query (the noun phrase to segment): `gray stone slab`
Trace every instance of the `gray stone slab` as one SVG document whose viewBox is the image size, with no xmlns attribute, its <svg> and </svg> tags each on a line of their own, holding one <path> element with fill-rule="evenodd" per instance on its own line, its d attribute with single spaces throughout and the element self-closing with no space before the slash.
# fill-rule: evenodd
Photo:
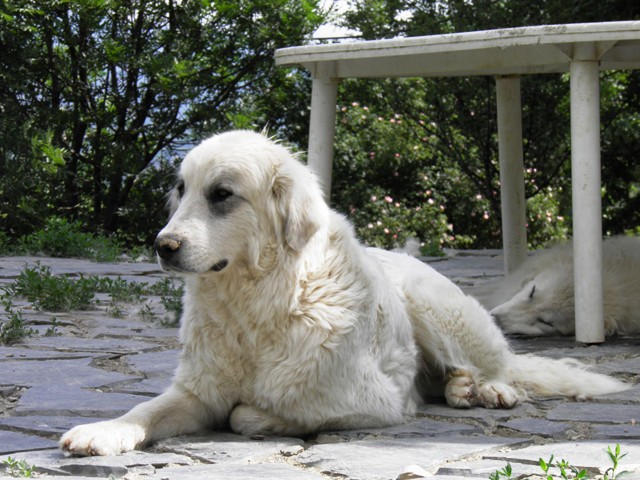
<svg viewBox="0 0 640 480">
<path fill-rule="evenodd" d="M 0 424 L 3 428 L 30 434 L 58 435 L 63 433 L 75 426 L 87 423 L 93 423 L 104 419 L 93 417 L 67 416 L 52 416 L 31 415 L 25 416 L 0 417 Z"/>
<path fill-rule="evenodd" d="M 35 465 L 39 470 L 49 474 L 70 475 L 74 478 L 80 477 L 107 478 L 110 474 L 120 478 L 127 474 L 143 471 L 147 474 L 152 474 L 158 469 L 162 469 L 168 466 L 186 466 L 194 463 L 190 458 L 182 455 L 167 453 L 159 454 L 151 452 L 134 451 L 115 456 L 101 457 L 73 457 L 65 455 L 62 451 L 56 448 L 51 450 L 40 450 L 28 452 L 22 452 L 18 455 L 12 456 L 19 460 L 23 460 L 31 465 Z"/>
<path fill-rule="evenodd" d="M 224 464 L 187 466 L 179 468 L 174 467 L 158 469 L 154 475 L 150 476 L 148 480 L 200 480 L 205 479 L 228 480 L 251 480 L 262 479 L 295 480 L 318 480 L 328 478 L 320 473 L 283 463 L 243 464 Z"/>
<path fill-rule="evenodd" d="M 49 267 L 53 274 L 78 275 L 76 274 L 93 275 L 115 276 L 124 275 L 142 275 L 161 274 L 167 276 L 157 263 L 102 263 L 81 259 L 57 258 L 34 256 L 20 256 L 18 257 L 4 257 L 0 258 L 0 275 L 5 278 L 18 276 L 23 269 L 28 266 L 32 268 L 38 265 Z"/>
<path fill-rule="evenodd" d="M 506 467 L 507 463 L 511 464 L 513 474 L 511 478 L 522 478 L 521 475 L 542 475 L 542 471 L 538 465 L 533 465 L 529 462 L 525 463 L 519 463 L 515 461 L 484 459 L 479 460 L 473 457 L 470 459 L 466 459 L 459 461 L 451 462 L 437 469 L 435 478 L 439 480 L 448 480 L 454 478 L 469 480 L 470 478 L 487 479 L 498 470 L 502 470 Z"/>
<path fill-rule="evenodd" d="M 294 438 L 268 437 L 261 440 L 255 440 L 236 434 L 223 432 L 206 435 L 193 435 L 177 437 L 159 441 L 154 446 L 154 450 L 171 452 L 188 455 L 205 462 L 214 463 L 230 462 L 235 463 L 246 463 L 263 461 L 275 455 L 284 455 L 290 457 L 303 451 L 303 440 Z"/>
<path fill-rule="evenodd" d="M 54 441 L 49 439 L 12 431 L 4 431 L 0 430 L 0 456 L 10 455 L 19 452 L 38 449 L 49 448 L 57 448 L 57 443 Z M 0 469 L 2 464 L 0 460 Z"/>
<path fill-rule="evenodd" d="M 34 385 L 23 393 L 13 414 L 23 416 L 31 415 L 44 416 L 70 416 L 112 418 L 122 415 L 138 404 L 150 398 L 120 393 L 103 393 L 93 390 L 89 390 L 67 385 Z"/>
<path fill-rule="evenodd" d="M 600 371 L 604 373 L 611 374 L 633 373 L 636 374 L 640 373 L 640 356 L 635 356 L 635 357 L 618 360 L 615 356 L 612 361 L 611 361 L 598 365 Z M 636 353 L 640 351 L 640 347 L 634 347 L 637 349 Z"/>
<path fill-rule="evenodd" d="M 111 391 L 114 392 L 136 395 L 151 396 L 156 396 L 168 389 L 172 382 L 172 375 L 167 375 L 167 378 L 155 377 L 135 382 L 123 384 L 111 387 Z"/>
<path fill-rule="evenodd" d="M 564 403 L 556 406 L 547 413 L 547 418 L 551 420 L 575 421 L 598 423 L 630 424 L 633 420 L 637 421 L 640 420 L 640 405 L 605 404 L 588 402 L 582 403 Z"/>
<path fill-rule="evenodd" d="M 152 322 L 133 320 L 129 317 L 122 319 L 117 319 L 106 317 L 102 317 L 95 322 L 97 325 L 91 331 L 89 338 L 100 339 L 126 339 L 149 340 L 168 339 L 177 341 L 178 335 L 178 329 L 160 327 Z M 158 316 L 158 321 L 164 317 Z"/>
<path fill-rule="evenodd" d="M 341 476 L 354 480 L 381 480 L 396 479 L 408 465 L 417 465 L 432 473 L 444 463 L 471 455 L 477 455 L 522 442 L 522 439 L 478 436 L 445 435 L 434 438 L 384 438 L 343 443 L 314 445 L 295 457 L 298 462 L 333 476 Z"/>
<path fill-rule="evenodd" d="M 37 348 L 46 348 L 61 351 L 65 350 L 79 352 L 98 352 L 120 354 L 153 350 L 158 346 L 150 342 L 145 342 L 137 340 L 129 340 L 125 338 L 117 339 L 97 339 L 62 336 L 53 336 L 51 337 L 30 337 L 24 339 L 17 344 Z"/>
<path fill-rule="evenodd" d="M 98 354 L 83 352 L 57 351 L 55 350 L 38 350 L 21 347 L 14 347 L 0 346 L 0 366 L 5 362 L 18 360 L 22 361 L 35 360 L 59 360 L 83 358 L 94 358 Z M 0 380 L 0 381 L 4 381 L 4 377 Z"/>
<path fill-rule="evenodd" d="M 66 385 L 80 387 L 99 387 L 119 382 L 130 381 L 141 377 L 138 376 L 126 375 L 121 373 L 108 371 L 90 366 L 91 359 L 81 358 L 77 359 L 25 361 L 18 360 L 2 362 L 2 383 L 8 384 L 29 386 Z"/>
<path fill-rule="evenodd" d="M 319 434 L 315 440 L 319 444 L 324 443 L 335 443 L 339 441 L 349 441 L 375 437 L 391 437 L 395 438 L 414 437 L 418 436 L 425 437 L 430 437 L 439 436 L 445 434 L 464 434 L 468 435 L 482 433 L 482 430 L 478 427 L 461 423 L 453 423 L 421 418 L 418 418 L 399 425 L 377 428 L 337 431 L 333 432 L 330 431 Z"/>
<path fill-rule="evenodd" d="M 511 409 L 490 409 L 482 408 L 460 409 L 454 408 L 444 404 L 437 404 L 425 403 L 418 406 L 418 416 L 432 416 L 448 418 L 469 418 L 486 419 L 492 421 L 505 421 L 514 418 L 529 415 L 537 410 L 529 403 L 524 403 L 517 405 Z"/>
<path fill-rule="evenodd" d="M 178 364 L 179 350 L 164 350 L 162 351 L 141 353 L 136 355 L 132 355 L 127 358 L 127 362 L 131 369 L 135 371 L 145 372 L 148 378 L 157 377 L 167 377 L 171 378 Z"/>
<path fill-rule="evenodd" d="M 526 434 L 532 434 L 544 437 L 557 438 L 561 438 L 570 427 L 566 424 L 561 422 L 555 422 L 539 418 L 518 418 L 499 424 L 499 426 L 511 429 Z"/>
<path fill-rule="evenodd" d="M 609 439 L 613 442 L 625 439 L 640 439 L 640 426 L 637 422 L 623 425 L 594 425 L 592 428 L 592 438 L 600 440 Z"/>
</svg>

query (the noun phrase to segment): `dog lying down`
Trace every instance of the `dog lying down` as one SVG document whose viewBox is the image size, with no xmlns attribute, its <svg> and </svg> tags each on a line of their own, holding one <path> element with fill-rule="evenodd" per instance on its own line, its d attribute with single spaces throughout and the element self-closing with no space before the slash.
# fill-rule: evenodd
<svg viewBox="0 0 640 480">
<path fill-rule="evenodd" d="M 626 390 L 624 382 L 588 371 L 577 362 L 514 354 L 488 312 L 444 277 L 412 257 L 361 246 L 346 218 L 328 209 L 315 177 L 284 147 L 255 132 L 233 131 L 212 137 L 193 149 L 184 159 L 170 202 L 172 214 L 167 226 L 159 233 L 155 245 L 162 268 L 185 276 L 184 312 L 179 333 L 183 347 L 172 386 L 160 396 L 140 404 L 118 419 L 74 427 L 59 440 L 62 449 L 76 455 L 111 455 L 135 449 L 158 439 L 213 428 L 227 428 L 244 435 L 258 434 L 300 436 L 326 429 L 349 429 L 397 424 L 413 414 L 420 395 L 443 394 L 450 407 L 510 408 L 530 394 L 586 397 Z"/>
<path fill-rule="evenodd" d="M 575 334 L 575 312 L 573 262 L 573 250 L 571 242 L 543 250 L 528 258 L 520 268 L 500 281 L 487 283 L 469 292 L 486 306 L 506 333 L 532 335 Z M 607 335 L 640 333 L 640 238 L 620 236 L 605 239 L 603 243 L 603 270 L 605 331 Z"/>
</svg>

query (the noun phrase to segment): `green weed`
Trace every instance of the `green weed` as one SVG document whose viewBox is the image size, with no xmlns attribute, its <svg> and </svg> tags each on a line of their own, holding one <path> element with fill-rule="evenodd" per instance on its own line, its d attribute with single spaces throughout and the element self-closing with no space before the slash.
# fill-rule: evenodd
<svg viewBox="0 0 640 480">
<path fill-rule="evenodd" d="M 184 291 L 182 284 L 176 286 L 174 277 L 168 277 L 151 286 L 150 289 L 153 293 L 161 297 L 161 303 L 170 314 L 173 314 L 173 318 L 169 317 L 164 319 L 161 323 L 164 326 L 170 327 L 177 326 L 182 315 L 183 309 L 182 299 Z"/>
<path fill-rule="evenodd" d="M 124 308 L 121 304 L 117 303 L 112 303 L 107 309 L 107 314 L 108 314 L 114 318 L 124 318 Z"/>
<path fill-rule="evenodd" d="M 554 463 L 554 454 L 546 461 L 542 458 L 539 459 L 539 465 L 544 474 L 543 480 L 553 480 L 560 477 L 564 480 L 585 480 L 589 479 L 588 472 L 584 469 L 581 470 L 573 466 L 567 461 L 563 459 Z M 613 451 L 610 446 L 607 449 L 607 453 L 610 459 L 612 466 L 607 469 L 602 477 L 603 480 L 614 480 L 618 479 L 627 472 L 618 472 L 619 463 L 622 458 L 626 456 L 626 453 L 622 454 L 618 443 Z M 490 480 L 512 479 L 513 470 L 511 465 L 508 463 L 503 469 L 497 470 L 489 476 Z M 554 475 L 550 472 L 555 466 L 559 471 L 559 477 Z"/>
<path fill-rule="evenodd" d="M 5 466 L 7 471 L 11 476 L 16 477 L 21 477 L 28 478 L 32 477 L 36 467 L 28 464 L 25 460 L 20 460 L 14 459 L 10 456 L 2 462 Z"/>
<path fill-rule="evenodd" d="M 621 449 L 619 444 L 617 444 L 613 452 L 610 446 L 607 447 L 607 453 L 613 465 L 607 469 L 604 474 L 603 480 L 613 480 L 629 472 L 624 471 L 617 473 L 616 472 L 619 466 L 620 460 L 625 457 L 628 453 L 621 453 Z"/>
<path fill-rule="evenodd" d="M 503 469 L 499 470 L 497 470 L 492 474 L 489 477 L 490 480 L 500 480 L 501 476 L 507 479 L 510 479 L 512 474 L 512 468 L 509 462 L 507 464 Z"/>
<path fill-rule="evenodd" d="M 96 283 L 95 287 L 97 292 L 107 293 L 111 296 L 111 300 L 115 302 L 128 302 L 141 301 L 141 297 L 147 292 L 147 284 L 143 282 L 128 282 L 120 277 L 115 278 L 103 277 L 100 278 L 94 277 Z"/>
<path fill-rule="evenodd" d="M 21 311 L 15 310 L 12 302 L 7 292 L 0 297 L 0 302 L 4 309 L 4 314 L 0 316 L 0 318 L 5 317 L 4 321 L 0 320 L 0 344 L 11 344 L 25 337 L 33 335 L 36 331 L 34 329 L 26 327 Z"/>
<path fill-rule="evenodd" d="M 13 295 L 23 297 L 30 301 L 36 309 L 50 311 L 86 310 L 92 305 L 94 296 L 96 280 L 91 277 L 82 277 L 74 279 L 61 275 L 53 275 L 49 267 L 38 265 L 34 268 L 29 267 L 25 268 L 10 287 Z"/>
<path fill-rule="evenodd" d="M 61 335 L 57 328 L 60 324 L 56 317 L 51 317 L 51 324 L 47 329 L 45 333 L 45 336 L 56 336 Z"/>
<path fill-rule="evenodd" d="M 149 303 L 144 303 L 140 309 L 139 313 L 143 320 L 149 321 L 154 319 L 155 315 Z"/>
<path fill-rule="evenodd" d="M 143 296 L 152 295 L 159 296 L 161 302 L 170 315 L 161 323 L 166 326 L 176 326 L 182 313 L 182 305 L 183 285 L 173 277 L 163 279 L 152 285 L 145 282 L 126 281 L 120 277 L 115 278 L 91 276 L 81 276 L 77 278 L 71 278 L 64 275 L 54 275 L 49 267 L 38 265 L 34 267 L 26 267 L 11 285 L 5 287 L 6 295 L 26 298 L 36 309 L 53 312 L 89 309 L 94 303 L 95 293 L 108 293 L 112 300 L 106 311 L 113 316 L 122 319 L 125 311 L 122 303 L 143 303 Z M 20 313 L 11 310 L 14 320 L 10 327 L 17 333 L 6 332 L 6 337 L 18 335 L 21 322 Z M 146 319 L 155 318 L 150 305 L 144 304 L 141 310 L 141 316 Z M 54 322 L 45 335 L 56 335 L 56 329 L 59 325 Z"/>
</svg>

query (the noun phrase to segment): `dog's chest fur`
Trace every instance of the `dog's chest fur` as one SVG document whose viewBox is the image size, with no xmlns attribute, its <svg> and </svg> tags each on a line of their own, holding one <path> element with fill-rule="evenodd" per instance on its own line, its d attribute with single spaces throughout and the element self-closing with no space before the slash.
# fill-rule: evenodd
<svg viewBox="0 0 640 480">
<path fill-rule="evenodd" d="M 354 349 L 352 342 L 363 342 L 363 332 L 354 330 L 357 323 L 354 312 L 376 311 L 367 285 L 354 285 L 352 272 L 329 260 L 322 271 L 300 275 L 295 278 L 266 278 L 251 282 L 242 281 L 242 289 L 233 285 L 187 284 L 187 295 L 197 297 L 185 304 L 200 306 L 198 311 L 185 311 L 181 333 L 184 349 L 182 361 L 190 364 L 189 369 L 197 368 L 199 380 L 188 387 L 204 399 L 210 391 L 220 391 L 229 397 L 229 403 L 247 403 L 270 409 L 292 407 L 291 403 L 301 398 L 317 397 L 320 401 L 323 391 L 333 390 L 322 384 L 326 377 L 331 377 L 331 364 L 338 363 L 344 349 Z M 373 332 L 367 332 L 364 337 L 369 338 Z M 300 395 L 300 390 L 306 390 L 306 395 Z M 311 389 L 315 394 L 309 395 Z"/>
</svg>

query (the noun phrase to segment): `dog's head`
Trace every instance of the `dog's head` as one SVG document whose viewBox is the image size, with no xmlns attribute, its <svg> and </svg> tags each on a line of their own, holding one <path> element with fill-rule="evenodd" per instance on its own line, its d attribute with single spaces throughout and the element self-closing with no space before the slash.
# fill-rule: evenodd
<svg viewBox="0 0 640 480">
<path fill-rule="evenodd" d="M 267 248 L 293 253 L 302 251 L 309 241 L 328 221 L 328 209 L 316 180 L 310 171 L 296 160 L 289 150 L 261 134 L 247 131 L 232 131 L 209 138 L 189 152 L 179 170 L 178 179 L 169 199 L 171 218 L 156 239 L 155 246 L 162 268 L 183 273 L 207 274 L 231 269 L 238 261 L 250 265 L 257 265 L 263 250 Z"/>
<path fill-rule="evenodd" d="M 558 276 L 554 271 L 544 271 L 531 280 L 526 281 L 521 290 L 506 302 L 494 308 L 491 313 L 505 332 L 511 334 L 537 335 L 570 334 L 574 332 L 574 313 L 573 284 L 570 273 Z"/>
</svg>

